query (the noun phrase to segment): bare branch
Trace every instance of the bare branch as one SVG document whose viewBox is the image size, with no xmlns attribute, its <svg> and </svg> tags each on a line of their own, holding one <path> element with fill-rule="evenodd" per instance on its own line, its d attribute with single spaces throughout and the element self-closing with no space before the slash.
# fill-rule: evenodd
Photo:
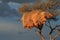
<svg viewBox="0 0 60 40">
<path fill-rule="evenodd" d="M 52 32 L 50 35 L 50 40 L 54 40 L 52 36 Z"/>
<path fill-rule="evenodd" d="M 54 39 L 53 37 L 54 40 L 60 36 L 60 33 L 56 34 L 58 35 L 55 35 Z"/>
<path fill-rule="evenodd" d="M 41 40 L 45 40 L 45 38 L 41 32 L 42 31 L 38 31 L 37 34 L 40 36 Z"/>
</svg>

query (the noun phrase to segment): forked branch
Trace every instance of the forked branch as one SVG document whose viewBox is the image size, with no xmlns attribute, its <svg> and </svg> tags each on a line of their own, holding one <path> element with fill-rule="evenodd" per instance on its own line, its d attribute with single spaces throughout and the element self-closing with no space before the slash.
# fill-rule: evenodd
<svg viewBox="0 0 60 40">
<path fill-rule="evenodd" d="M 42 31 L 38 31 L 37 34 L 40 36 L 41 40 L 45 40 L 45 38 L 41 32 Z"/>
</svg>

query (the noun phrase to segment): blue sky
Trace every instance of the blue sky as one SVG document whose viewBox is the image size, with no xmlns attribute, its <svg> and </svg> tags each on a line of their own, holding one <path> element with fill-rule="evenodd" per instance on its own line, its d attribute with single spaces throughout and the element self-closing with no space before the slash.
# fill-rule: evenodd
<svg viewBox="0 0 60 40">
<path fill-rule="evenodd" d="M 20 22 L 18 23 L 18 21 L 17 21 L 20 18 L 21 15 L 20 14 L 19 15 L 17 10 L 20 7 L 21 4 L 18 3 L 10 2 L 9 3 L 2 3 L 2 1 L 0 1 L 0 8 L 2 9 L 0 10 L 0 26 L 2 26 L 1 28 L 3 28 L 2 30 L 5 30 L 3 27 L 3 26 L 8 27 L 9 30 L 14 28 L 13 27 L 16 27 L 21 24 Z M 21 30 L 23 30 L 22 28 Z M 12 28 L 9 27 L 12 27 Z M 3 9 L 3 8 L 5 8 Z M 1 12 L 2 11 L 2 12 Z M 6 14 L 7 14 L 7 15 Z M 22 26 L 22 25 L 21 26 Z M 10 28 L 10 29 L 9 28 Z M 6 30 L 7 30 L 7 29 Z"/>
<path fill-rule="evenodd" d="M 21 5 L 21 4 L 13 2 L 5 3 L 4 4 L 1 0 L 0 2 L 0 40 L 37 40 L 38 39 L 39 40 L 39 38 L 35 32 L 33 32 L 34 30 L 29 32 L 28 30 L 24 29 L 21 21 L 20 22 L 16 21 L 21 17 L 20 13 L 19 15 L 17 10 Z M 34 35 L 33 36 L 33 34 L 34 34 Z"/>
</svg>

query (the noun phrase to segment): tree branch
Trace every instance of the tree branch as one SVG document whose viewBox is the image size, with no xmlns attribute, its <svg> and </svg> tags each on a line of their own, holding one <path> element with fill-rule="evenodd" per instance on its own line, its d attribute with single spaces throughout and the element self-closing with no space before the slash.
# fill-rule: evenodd
<svg viewBox="0 0 60 40">
<path fill-rule="evenodd" d="M 52 36 L 52 34 L 50 34 L 50 40 L 54 40 Z"/>
<path fill-rule="evenodd" d="M 57 30 L 58 34 L 57 33 L 53 39 L 54 39 L 54 40 L 60 36 L 60 29 L 56 29 L 56 32 Z"/>
<path fill-rule="evenodd" d="M 54 40 L 60 36 L 59 32 L 58 35 L 57 33 L 53 39 L 54 39 Z"/>
<path fill-rule="evenodd" d="M 37 34 L 40 36 L 41 40 L 45 40 L 45 38 L 41 32 L 42 31 L 38 31 Z"/>
</svg>

